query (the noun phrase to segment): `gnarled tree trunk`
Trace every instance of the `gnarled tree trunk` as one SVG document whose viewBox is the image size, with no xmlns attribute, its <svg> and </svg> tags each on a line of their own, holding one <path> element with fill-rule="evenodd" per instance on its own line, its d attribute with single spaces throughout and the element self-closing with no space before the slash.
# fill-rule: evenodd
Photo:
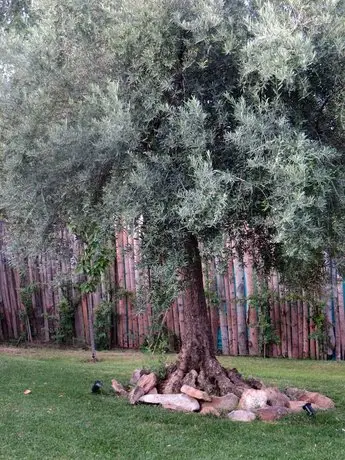
<svg viewBox="0 0 345 460">
<path fill-rule="evenodd" d="M 171 368 L 167 379 L 163 385 L 163 393 L 178 393 L 183 384 L 187 383 L 213 394 L 223 395 L 231 392 L 240 393 L 251 385 L 243 380 L 236 370 L 228 371 L 221 366 L 215 355 L 210 323 L 207 313 L 202 274 L 202 264 L 197 239 L 190 234 L 185 240 L 185 251 L 187 258 L 187 263 L 182 270 L 182 277 L 185 284 L 184 301 L 184 332 L 182 336 L 182 347 L 177 362 Z"/>
</svg>

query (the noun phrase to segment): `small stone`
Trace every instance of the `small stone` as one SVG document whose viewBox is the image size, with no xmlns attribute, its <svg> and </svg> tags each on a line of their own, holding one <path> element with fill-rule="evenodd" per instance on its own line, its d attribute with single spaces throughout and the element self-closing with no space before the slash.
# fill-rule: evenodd
<svg viewBox="0 0 345 460">
<path fill-rule="evenodd" d="M 245 410 L 249 411 L 261 408 L 266 407 L 267 403 L 267 396 L 265 390 L 261 390 L 247 389 L 243 393 L 239 403 L 239 408 Z"/>
<path fill-rule="evenodd" d="M 305 392 L 305 390 L 293 387 L 289 387 L 285 389 L 284 393 L 292 400 L 298 400 L 300 396 L 302 396 Z"/>
<path fill-rule="evenodd" d="M 289 412 L 294 413 L 304 412 L 303 411 L 303 407 L 305 403 L 305 401 L 298 401 L 293 400 L 289 401 L 289 409 L 288 407 Z"/>
<path fill-rule="evenodd" d="M 28 389 L 23 392 L 25 394 L 23 395 L 28 395 L 32 393 L 32 391 Z"/>
<path fill-rule="evenodd" d="M 129 400 L 130 404 L 136 404 L 139 400 L 141 397 L 145 395 L 145 392 L 143 388 L 137 385 L 129 394 Z"/>
<path fill-rule="evenodd" d="M 129 397 L 127 392 L 124 388 L 119 382 L 114 379 L 110 382 L 112 382 L 112 388 L 114 389 L 115 393 L 121 396 Z"/>
<path fill-rule="evenodd" d="M 287 408 L 282 406 L 269 406 L 271 407 L 262 408 L 257 410 L 257 414 L 259 418 L 263 421 L 274 421 L 279 419 L 288 414 L 288 412 L 289 412 Z"/>
<path fill-rule="evenodd" d="M 130 382 L 129 380 L 130 385 L 136 385 L 138 381 L 142 375 L 144 371 L 141 369 L 135 369 L 131 377 Z"/>
<path fill-rule="evenodd" d="M 233 421 L 250 422 L 254 420 L 255 420 L 256 416 L 253 412 L 245 410 L 237 410 L 233 411 L 228 414 L 228 418 L 229 418 Z"/>
<path fill-rule="evenodd" d="M 212 402 L 203 402 L 202 404 L 202 408 L 206 408 L 211 407 L 215 409 L 220 412 L 228 412 L 233 410 L 237 407 L 239 402 L 239 398 L 234 394 L 230 393 L 226 395 L 221 397 L 212 396 L 211 401 Z"/>
<path fill-rule="evenodd" d="M 144 394 L 146 394 L 153 388 L 157 385 L 157 378 L 156 374 L 152 373 L 148 374 L 145 374 L 140 377 L 136 385 L 140 387 L 144 390 Z"/>
<path fill-rule="evenodd" d="M 206 406 L 208 407 L 202 407 L 202 408 L 200 412 L 201 415 L 212 415 L 218 417 L 222 416 L 221 415 L 219 411 L 215 408 L 211 406 Z"/>
<path fill-rule="evenodd" d="M 277 388 L 275 387 L 269 387 L 262 390 L 266 392 L 267 398 L 267 404 L 271 406 L 289 407 L 289 403 L 290 401 L 288 397 Z"/>
<path fill-rule="evenodd" d="M 161 404 L 164 408 L 173 410 L 177 411 L 192 412 L 200 410 L 200 405 L 198 401 L 192 398 L 185 394 L 153 394 L 149 395 L 147 394 L 139 398 L 139 402 L 151 404 Z"/>
<path fill-rule="evenodd" d="M 212 398 L 205 392 L 192 387 L 188 385 L 183 385 L 181 388 L 180 392 L 186 394 L 189 396 L 195 399 L 207 401 L 212 401 Z"/>
</svg>

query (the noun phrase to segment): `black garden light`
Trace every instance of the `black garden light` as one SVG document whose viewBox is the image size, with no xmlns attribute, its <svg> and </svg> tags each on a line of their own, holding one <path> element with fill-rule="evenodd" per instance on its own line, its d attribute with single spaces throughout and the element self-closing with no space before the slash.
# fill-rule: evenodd
<svg viewBox="0 0 345 460">
<path fill-rule="evenodd" d="M 311 403 L 306 403 L 302 408 L 306 411 L 307 415 L 313 417 L 311 416 L 315 416 L 315 411 L 312 407 Z"/>
<path fill-rule="evenodd" d="M 103 386 L 103 382 L 99 380 L 96 380 L 93 385 L 91 389 L 92 392 L 94 393 L 98 393 Z"/>
</svg>

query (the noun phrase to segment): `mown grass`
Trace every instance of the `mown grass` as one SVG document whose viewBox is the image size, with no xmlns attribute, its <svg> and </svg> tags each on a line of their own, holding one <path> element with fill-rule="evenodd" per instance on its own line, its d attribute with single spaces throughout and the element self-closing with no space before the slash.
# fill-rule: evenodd
<svg viewBox="0 0 345 460">
<path fill-rule="evenodd" d="M 308 418 L 304 413 L 290 416 L 276 423 L 265 423 L 258 421 L 247 424 L 193 414 L 170 413 L 158 407 L 132 406 L 112 394 L 92 395 L 90 389 L 94 380 L 101 379 L 109 390 L 112 377 L 127 383 L 133 369 L 143 365 L 146 357 L 139 353 L 100 353 L 101 361 L 94 365 L 87 361 L 88 354 L 84 352 L 62 352 L 38 349 L 24 350 L 0 348 L 0 459 L 7 459 L 165 459 L 215 459 L 264 459 L 268 460 L 287 459 L 320 459 L 345 460 L 345 363 L 281 360 L 246 358 L 224 358 L 220 360 L 228 367 L 235 366 L 246 376 L 252 375 L 261 378 L 267 383 L 283 386 L 297 386 L 323 392 L 335 400 L 336 410 L 318 414 L 314 419 Z M 26 396 L 22 393 L 26 389 L 32 390 L 32 394 Z"/>
</svg>

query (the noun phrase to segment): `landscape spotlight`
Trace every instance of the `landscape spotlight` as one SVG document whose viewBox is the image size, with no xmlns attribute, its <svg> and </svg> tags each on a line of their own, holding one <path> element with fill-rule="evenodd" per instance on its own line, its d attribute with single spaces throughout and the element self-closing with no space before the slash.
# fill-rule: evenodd
<svg viewBox="0 0 345 460">
<path fill-rule="evenodd" d="M 91 389 L 92 392 L 94 393 L 98 393 L 103 386 L 103 382 L 99 380 L 96 380 L 93 385 Z"/>
<path fill-rule="evenodd" d="M 302 407 L 306 412 L 308 416 L 315 416 L 315 411 L 312 407 L 311 403 L 307 403 L 303 406 Z"/>
</svg>

